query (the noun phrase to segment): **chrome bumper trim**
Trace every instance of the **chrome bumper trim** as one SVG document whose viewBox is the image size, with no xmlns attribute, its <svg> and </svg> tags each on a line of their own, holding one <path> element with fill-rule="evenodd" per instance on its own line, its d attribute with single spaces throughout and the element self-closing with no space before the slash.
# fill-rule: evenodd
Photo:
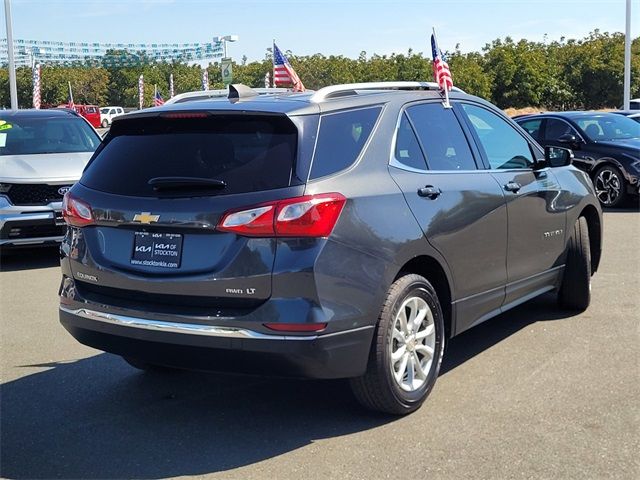
<svg viewBox="0 0 640 480">
<path fill-rule="evenodd" d="M 368 326 L 322 335 L 300 336 L 263 334 L 255 331 L 241 328 L 172 322 L 139 318 L 90 310 L 85 308 L 73 309 L 60 305 L 60 310 L 70 314 L 92 320 L 116 325 L 148 330 L 175 333 L 217 337 L 268 340 L 284 340 L 307 341 L 375 328 L 372 326 Z"/>
</svg>

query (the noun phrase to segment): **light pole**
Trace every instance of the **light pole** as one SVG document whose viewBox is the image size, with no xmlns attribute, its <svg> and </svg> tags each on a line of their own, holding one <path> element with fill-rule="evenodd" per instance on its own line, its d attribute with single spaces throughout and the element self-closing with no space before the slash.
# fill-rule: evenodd
<svg viewBox="0 0 640 480">
<path fill-rule="evenodd" d="M 213 42 L 222 43 L 223 49 L 223 57 L 221 61 L 221 72 L 222 80 L 225 85 L 231 84 L 233 79 L 232 66 L 232 62 L 231 58 L 227 57 L 227 48 L 226 46 L 227 42 L 235 42 L 239 40 L 239 35 L 227 35 L 225 36 L 218 36 L 213 38 Z"/>
<path fill-rule="evenodd" d="M 625 39 L 625 53 L 624 76 L 623 99 L 624 97 L 623 105 L 623 109 L 628 110 L 630 107 L 630 97 L 631 75 L 631 0 L 627 0 L 626 5 Z"/>
<path fill-rule="evenodd" d="M 224 36 L 219 36 L 213 37 L 213 41 L 217 43 L 222 43 L 223 49 L 223 58 L 227 58 L 227 42 L 235 42 L 239 40 L 239 36 L 237 35 L 228 35 Z"/>
<path fill-rule="evenodd" d="M 9 77 L 10 89 L 11 109 L 18 109 L 17 87 L 16 80 L 14 50 L 11 11 L 11 5 L 10 0 L 4 0 L 5 11 L 6 27 L 7 41 L 8 61 Z"/>
</svg>

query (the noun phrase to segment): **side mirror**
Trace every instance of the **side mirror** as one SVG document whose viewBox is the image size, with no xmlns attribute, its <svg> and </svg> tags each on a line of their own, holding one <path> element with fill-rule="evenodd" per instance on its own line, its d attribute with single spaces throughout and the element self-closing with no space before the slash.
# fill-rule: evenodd
<svg viewBox="0 0 640 480">
<path fill-rule="evenodd" d="M 559 167 L 571 165 L 574 157 L 572 150 L 567 148 L 559 147 L 547 146 L 544 148 L 545 154 L 545 160 L 546 164 L 550 167 Z"/>
<path fill-rule="evenodd" d="M 571 148 L 575 149 L 579 149 L 583 141 L 575 135 L 570 133 L 566 133 L 559 137 L 557 141 L 560 143 L 565 144 Z"/>
<path fill-rule="evenodd" d="M 564 134 L 558 138 L 558 142 L 563 143 L 570 144 L 574 144 L 578 142 L 578 140 L 576 136 L 572 134 L 568 133 Z"/>
</svg>

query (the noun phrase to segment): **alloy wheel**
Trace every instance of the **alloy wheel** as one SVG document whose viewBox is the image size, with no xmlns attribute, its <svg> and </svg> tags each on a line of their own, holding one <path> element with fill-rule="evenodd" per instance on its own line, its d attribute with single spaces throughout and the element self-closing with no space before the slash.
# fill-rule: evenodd
<svg viewBox="0 0 640 480">
<path fill-rule="evenodd" d="M 390 345 L 390 367 L 395 381 L 402 390 L 409 392 L 415 391 L 422 387 L 427 380 L 434 359 L 436 339 L 433 314 L 430 307 L 423 298 L 416 296 L 410 296 L 404 300 L 393 321 L 392 334 Z"/>
<path fill-rule="evenodd" d="M 605 168 L 597 174 L 594 184 L 597 197 L 603 205 L 609 206 L 615 204 L 621 194 L 622 182 L 617 173 L 607 168 Z"/>
</svg>

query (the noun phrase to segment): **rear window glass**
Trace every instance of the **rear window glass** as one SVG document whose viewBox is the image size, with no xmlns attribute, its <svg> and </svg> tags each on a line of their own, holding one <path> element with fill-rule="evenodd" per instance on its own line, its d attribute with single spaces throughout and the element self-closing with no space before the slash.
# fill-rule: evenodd
<svg viewBox="0 0 640 480">
<path fill-rule="evenodd" d="M 403 112 L 401 121 L 397 133 L 395 151 L 395 157 L 397 161 L 409 167 L 420 170 L 426 170 L 427 166 L 426 161 L 416 136 L 406 114 Z"/>
<path fill-rule="evenodd" d="M 476 170 L 476 165 L 463 131 L 452 110 L 443 108 L 441 104 L 430 103 L 413 106 L 407 109 L 409 116 L 413 123 L 425 153 L 428 166 L 430 170 Z"/>
<path fill-rule="evenodd" d="M 374 107 L 322 115 L 320 124 L 318 139 L 310 175 L 311 180 L 338 172 L 347 168 L 355 162 L 372 131 L 382 107 Z"/>
<path fill-rule="evenodd" d="M 100 143 L 100 139 L 93 129 L 83 119 L 73 116 L 54 118 L 43 115 L 38 117 L 9 117 L 0 120 L 0 155 L 16 155 L 39 154 L 83 152 L 94 152 Z"/>
<path fill-rule="evenodd" d="M 289 186 L 297 148 L 297 129 L 286 116 L 246 115 L 216 115 L 208 118 L 141 118 L 115 122 L 106 143 L 86 169 L 81 181 L 87 187 L 111 193 L 135 196 L 161 196 L 222 195 L 274 189 Z M 200 191 L 195 187 L 186 191 L 156 192 L 148 181 L 158 177 L 188 177 L 220 180 L 226 184 L 224 189 Z"/>
</svg>

